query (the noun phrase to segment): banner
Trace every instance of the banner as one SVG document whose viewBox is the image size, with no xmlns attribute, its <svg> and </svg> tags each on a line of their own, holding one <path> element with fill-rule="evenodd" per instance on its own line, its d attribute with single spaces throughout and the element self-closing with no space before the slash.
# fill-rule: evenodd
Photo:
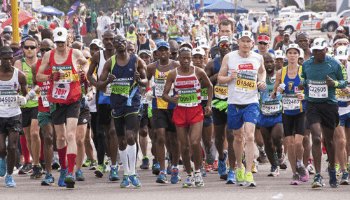
<svg viewBox="0 0 350 200">
<path fill-rule="evenodd" d="M 67 13 L 67 14 L 70 18 L 79 8 L 80 4 L 80 0 L 78 0 L 72 5 Z"/>
<path fill-rule="evenodd" d="M 297 4 L 300 9 L 305 10 L 305 1 L 303 0 L 294 0 Z"/>
</svg>

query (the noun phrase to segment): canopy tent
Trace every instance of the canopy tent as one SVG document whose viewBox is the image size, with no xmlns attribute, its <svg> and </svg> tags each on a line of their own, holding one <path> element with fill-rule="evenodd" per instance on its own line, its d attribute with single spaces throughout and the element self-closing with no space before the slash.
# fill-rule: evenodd
<svg viewBox="0 0 350 200">
<path fill-rule="evenodd" d="M 233 3 L 225 1 L 219 1 L 204 7 L 203 10 L 205 12 L 220 12 L 222 11 L 232 13 L 236 12 L 239 13 L 248 13 L 248 10 L 244 8 L 239 6 L 235 7 L 235 5 Z"/>
<path fill-rule="evenodd" d="M 203 0 L 203 5 L 204 7 L 212 4 L 220 0 Z M 195 4 L 195 9 L 199 9 L 200 7 L 200 1 Z"/>
<path fill-rule="evenodd" d="M 20 10 L 18 14 L 19 26 L 20 27 L 28 23 L 32 20 L 34 19 L 32 15 L 28 12 L 24 10 Z M 5 21 L 3 22 L 1 26 L 3 27 L 1 28 L 3 28 L 8 25 L 11 25 L 12 23 L 12 18 L 13 17 L 9 18 Z"/>
<path fill-rule="evenodd" d="M 65 13 L 51 6 L 45 6 L 37 9 L 34 9 L 34 11 L 40 13 L 44 15 L 48 15 L 63 16 L 64 14 Z"/>
</svg>

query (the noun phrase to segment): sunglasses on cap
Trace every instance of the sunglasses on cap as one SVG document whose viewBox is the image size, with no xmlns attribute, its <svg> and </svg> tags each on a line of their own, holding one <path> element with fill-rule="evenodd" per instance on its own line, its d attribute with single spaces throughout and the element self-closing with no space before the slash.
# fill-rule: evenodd
<svg viewBox="0 0 350 200">
<path fill-rule="evenodd" d="M 37 46 L 24 46 L 23 48 L 27 50 L 29 50 L 27 49 L 33 50 L 37 48 Z"/>
<path fill-rule="evenodd" d="M 264 42 L 260 42 L 258 44 L 263 45 L 267 45 L 269 44 Z"/>
</svg>

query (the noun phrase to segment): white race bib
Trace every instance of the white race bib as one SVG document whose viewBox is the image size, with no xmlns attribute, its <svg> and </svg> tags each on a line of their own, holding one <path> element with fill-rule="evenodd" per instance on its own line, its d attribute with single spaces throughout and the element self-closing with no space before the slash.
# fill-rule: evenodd
<svg viewBox="0 0 350 200">
<path fill-rule="evenodd" d="M 261 110 L 263 115 L 274 115 L 280 112 L 281 111 L 281 107 L 279 102 L 266 102 L 261 105 Z"/>
<path fill-rule="evenodd" d="M 10 91 L 6 91 L 2 90 L 4 91 L 0 91 L 0 107 L 7 108 L 13 108 L 18 107 L 17 100 L 17 93 L 18 92 L 9 90 Z"/>
<path fill-rule="evenodd" d="M 284 96 L 282 99 L 282 103 L 284 111 L 285 110 L 300 110 L 300 102 L 297 97 L 297 96 L 293 95 L 295 96 Z"/>
<path fill-rule="evenodd" d="M 54 83 L 53 87 L 52 96 L 55 99 L 59 99 L 66 100 L 70 91 L 70 84 L 68 83 L 62 84 Z"/>
<path fill-rule="evenodd" d="M 326 81 L 310 81 L 309 85 L 308 83 L 309 91 L 309 97 L 314 98 L 328 98 L 328 87 L 325 82 Z"/>
</svg>

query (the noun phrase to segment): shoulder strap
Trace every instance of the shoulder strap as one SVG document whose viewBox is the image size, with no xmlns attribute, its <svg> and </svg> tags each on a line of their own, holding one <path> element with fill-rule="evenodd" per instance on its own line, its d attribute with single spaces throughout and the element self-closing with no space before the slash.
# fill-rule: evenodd
<svg viewBox="0 0 350 200">
<path fill-rule="evenodd" d="M 281 83 L 283 83 L 286 75 L 287 73 L 287 66 L 283 67 L 282 68 L 281 81 Z"/>
<path fill-rule="evenodd" d="M 112 56 L 111 57 L 111 74 L 113 70 L 116 63 L 116 56 L 114 55 Z"/>
<path fill-rule="evenodd" d="M 302 65 L 300 65 L 298 70 L 298 74 L 300 78 L 301 77 L 302 71 Z"/>
</svg>

